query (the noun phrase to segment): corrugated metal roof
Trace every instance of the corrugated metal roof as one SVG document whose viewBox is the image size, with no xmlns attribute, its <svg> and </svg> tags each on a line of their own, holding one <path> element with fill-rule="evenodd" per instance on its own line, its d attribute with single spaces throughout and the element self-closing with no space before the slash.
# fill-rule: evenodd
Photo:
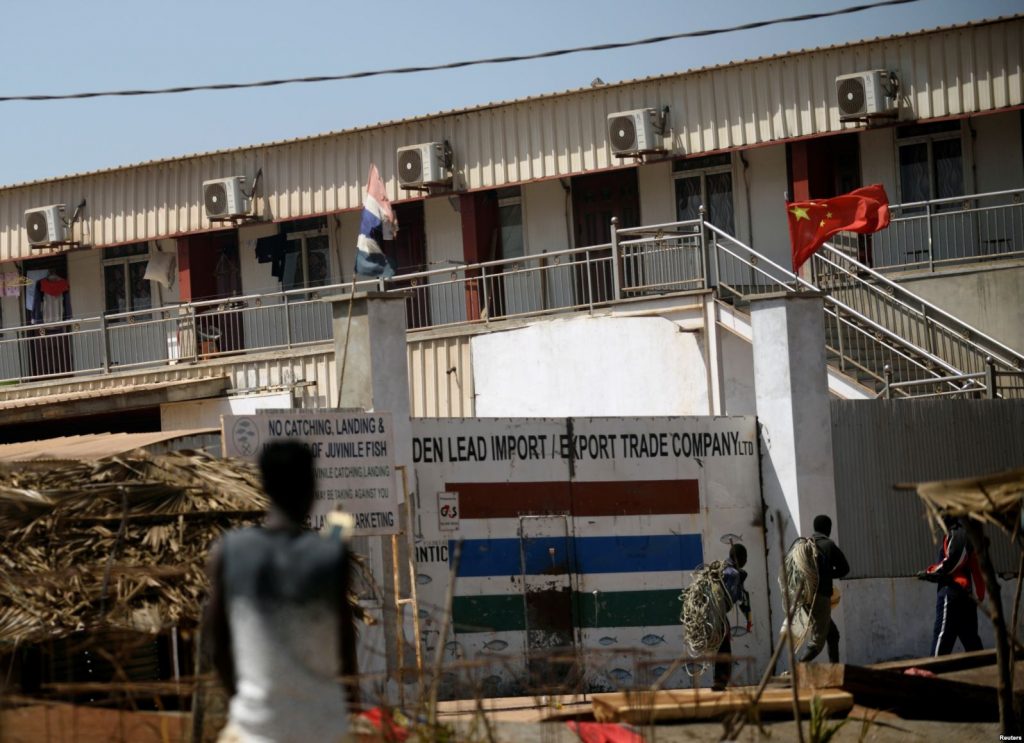
<svg viewBox="0 0 1024 743">
<path fill-rule="evenodd" d="M 214 427 L 181 430 L 135 433 L 104 433 L 62 437 L 0 445 L 0 462 L 14 462 L 48 460 L 94 460 L 160 444 L 204 436 L 216 436 L 221 432 Z"/>
<path fill-rule="evenodd" d="M 139 395 L 150 392 L 179 390 L 202 385 L 219 384 L 226 388 L 229 382 L 228 377 L 202 377 L 193 379 L 180 379 L 138 384 L 127 383 L 122 386 L 102 387 L 53 394 L 46 392 L 46 386 L 40 387 L 44 394 L 38 396 L 0 400 L 0 412 L 89 400 L 99 399 L 116 396 Z"/>
<path fill-rule="evenodd" d="M 149 166 L 176 162 L 189 159 L 229 154 L 311 141 L 381 128 L 418 122 L 437 118 L 477 112 L 505 106 L 541 101 L 594 91 L 593 87 L 580 87 L 512 99 L 499 100 L 461 108 L 449 109 L 397 119 L 387 120 L 360 126 L 308 135 L 228 148 L 198 152 L 125 164 L 87 171 L 5 185 L 0 185 L 0 193 L 7 190 Z M 784 59 L 814 53 L 848 48 L 881 41 L 922 36 L 946 31 L 978 27 L 1024 17 L 1022 13 L 1017 14 L 929 28 L 897 34 L 876 36 L 859 40 L 793 50 L 668 73 L 607 83 L 599 87 L 603 90 L 612 88 L 660 81 L 757 63 Z"/>
<path fill-rule="evenodd" d="M 1024 43 L 1024 14 L 1000 21 L 988 21 L 734 64 L 414 118 L 344 132 L 163 161 L 0 190 L 0 262 L 32 257 L 23 227 L 24 211 L 44 204 L 89 202 L 79 229 L 84 245 L 100 247 L 220 229 L 206 218 L 201 194 L 203 180 L 263 170 L 262 196 L 258 200 L 260 217 L 279 221 L 360 208 L 365 177 L 371 162 L 380 165 L 388 191 L 394 201 L 410 198 L 398 185 L 394 170 L 395 150 L 402 145 L 431 141 L 449 140 L 456 155 L 456 191 L 471 191 L 622 167 L 608 145 L 606 115 L 615 111 L 670 106 L 664 146 L 672 156 L 692 155 L 846 131 L 854 126 L 840 121 L 833 78 L 845 72 L 882 68 L 900 71 L 905 118 L 923 120 L 993 111 L 1024 104 L 1024 79 L 1020 51 Z"/>
</svg>

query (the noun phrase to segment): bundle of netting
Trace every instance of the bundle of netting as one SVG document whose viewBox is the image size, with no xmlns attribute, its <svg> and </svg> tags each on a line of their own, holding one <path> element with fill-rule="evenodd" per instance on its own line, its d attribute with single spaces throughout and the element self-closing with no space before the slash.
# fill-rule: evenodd
<svg viewBox="0 0 1024 743">
<path fill-rule="evenodd" d="M 819 549 L 812 538 L 798 538 L 791 546 L 785 557 L 785 575 L 789 582 L 783 582 L 783 575 L 779 576 L 780 588 L 788 594 L 793 614 L 794 643 L 798 646 L 803 642 L 806 633 L 811 606 L 817 591 L 818 579 Z"/>
<path fill-rule="evenodd" d="M 680 620 L 683 625 L 685 640 L 692 657 L 705 657 L 716 652 L 721 645 L 728 631 L 728 612 L 732 604 L 723 580 L 724 563 L 716 561 L 695 571 L 690 585 L 683 590 L 679 598 L 682 603 Z M 687 666 L 691 674 L 703 673 L 708 663 L 701 662 L 695 668 Z"/>
</svg>

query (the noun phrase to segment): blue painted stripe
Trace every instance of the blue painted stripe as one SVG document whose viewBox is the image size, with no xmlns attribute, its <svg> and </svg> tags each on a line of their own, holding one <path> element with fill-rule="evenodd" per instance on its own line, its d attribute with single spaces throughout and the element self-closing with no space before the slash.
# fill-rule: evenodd
<svg viewBox="0 0 1024 743">
<path fill-rule="evenodd" d="M 459 577 L 476 577 L 555 574 L 568 572 L 585 574 L 622 573 L 693 570 L 704 561 L 700 534 L 671 535 L 579 537 L 573 538 L 545 537 L 522 540 L 514 538 L 472 539 L 463 542 L 458 573 Z M 453 555 L 456 543 L 449 542 L 449 556 Z M 525 557 L 525 571 L 521 564 Z"/>
</svg>

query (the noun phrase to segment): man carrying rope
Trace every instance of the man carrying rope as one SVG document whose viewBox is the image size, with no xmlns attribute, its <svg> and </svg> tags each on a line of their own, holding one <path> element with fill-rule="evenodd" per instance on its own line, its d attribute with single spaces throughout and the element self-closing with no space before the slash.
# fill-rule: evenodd
<svg viewBox="0 0 1024 743">
<path fill-rule="evenodd" d="M 805 663 L 813 660 L 827 643 L 829 662 L 839 663 L 839 632 L 831 617 L 833 590 L 833 580 L 845 577 L 850 569 L 844 554 L 830 538 L 833 521 L 826 515 L 817 515 L 813 521 L 814 532 L 811 537 L 817 549 L 817 589 L 809 611 L 809 642 L 800 660 Z"/>
<path fill-rule="evenodd" d="M 752 625 L 749 595 L 743 584 L 748 573 L 742 569 L 747 561 L 747 551 L 743 544 L 733 544 L 730 548 L 728 557 L 724 562 L 722 580 L 732 604 L 739 607 L 746 619 L 746 631 L 750 632 Z M 726 622 L 725 634 L 717 652 L 718 657 L 714 666 L 714 680 L 712 689 L 717 691 L 724 690 L 731 678 L 733 663 L 731 656 L 731 631 Z"/>
</svg>

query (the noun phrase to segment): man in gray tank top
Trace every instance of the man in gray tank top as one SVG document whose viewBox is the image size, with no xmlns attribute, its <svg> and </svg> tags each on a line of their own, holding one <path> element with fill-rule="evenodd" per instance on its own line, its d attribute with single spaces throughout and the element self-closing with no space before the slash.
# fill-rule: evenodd
<svg viewBox="0 0 1024 743">
<path fill-rule="evenodd" d="M 211 550 L 209 570 L 211 588 L 204 618 L 204 636 L 209 642 L 216 670 L 230 696 L 228 724 L 218 740 L 222 743 L 273 743 L 344 740 L 348 729 L 346 692 L 337 677 L 356 673 L 354 626 L 346 597 L 349 579 L 347 552 L 340 531 L 311 532 L 305 527 L 315 495 L 315 477 L 312 454 L 302 443 L 281 440 L 268 443 L 259 459 L 264 488 L 272 503 L 264 526 L 235 530 L 225 534 Z"/>
</svg>

